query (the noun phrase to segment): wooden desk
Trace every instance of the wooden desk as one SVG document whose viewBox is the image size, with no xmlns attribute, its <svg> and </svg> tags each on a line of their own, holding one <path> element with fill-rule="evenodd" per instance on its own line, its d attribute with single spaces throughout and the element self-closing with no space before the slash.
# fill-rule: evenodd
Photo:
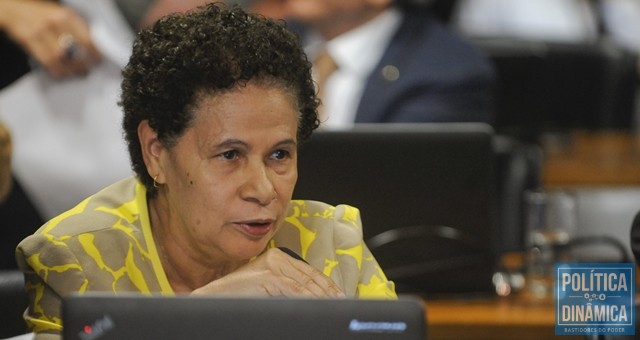
<svg viewBox="0 0 640 340">
<path fill-rule="evenodd" d="M 555 312 L 552 298 L 543 301 L 521 296 L 468 299 L 459 298 L 426 300 L 428 340 L 453 339 L 495 340 L 506 339 L 585 339 L 585 336 L 569 336 L 555 337 Z M 596 132 L 577 131 L 544 143 L 543 182 L 545 186 L 624 185 L 640 185 L 640 135 L 620 132 Z M 636 277 L 640 283 L 640 268 Z"/>
<path fill-rule="evenodd" d="M 554 339 L 555 312 L 552 299 L 541 301 L 520 297 L 469 299 L 455 299 L 429 300 L 425 302 L 427 317 L 428 340 L 451 339 L 498 340 L 503 339 L 529 339 L 533 340 Z M 562 336 L 563 339 L 584 339 L 584 336 Z"/>
<path fill-rule="evenodd" d="M 609 131 L 592 132 L 582 131 L 575 131 L 566 136 L 548 139 L 543 144 L 544 159 L 543 172 L 543 181 L 545 186 L 590 185 L 640 185 L 640 134 L 623 132 Z"/>
</svg>

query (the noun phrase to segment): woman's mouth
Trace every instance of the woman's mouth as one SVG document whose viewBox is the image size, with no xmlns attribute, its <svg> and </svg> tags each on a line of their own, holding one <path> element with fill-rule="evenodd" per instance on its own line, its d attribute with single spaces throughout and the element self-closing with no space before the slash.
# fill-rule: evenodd
<svg viewBox="0 0 640 340">
<path fill-rule="evenodd" d="M 268 234 L 272 229 L 274 224 L 273 220 L 262 220 L 258 221 L 246 221 L 238 222 L 234 223 L 239 229 L 250 236 L 257 237 L 262 237 Z"/>
</svg>

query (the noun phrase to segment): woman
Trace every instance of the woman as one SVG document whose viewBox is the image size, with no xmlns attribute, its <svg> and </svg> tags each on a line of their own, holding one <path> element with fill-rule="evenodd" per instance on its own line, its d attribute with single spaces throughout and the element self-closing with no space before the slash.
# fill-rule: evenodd
<svg viewBox="0 0 640 340">
<path fill-rule="evenodd" d="M 50 221 L 18 245 L 17 257 L 20 268 L 24 271 L 31 300 L 25 318 L 31 330 L 41 335 L 60 334 L 60 305 L 63 297 L 74 292 L 100 291 L 175 294 L 179 293 L 325 297 L 396 298 L 394 289 L 363 242 L 358 210 L 345 205 L 334 207 L 319 202 L 290 200 L 297 178 L 297 147 L 318 126 L 316 97 L 309 64 L 295 36 L 280 23 L 212 3 L 188 14 L 167 17 L 137 36 L 129 63 L 125 69 L 122 89 L 123 125 L 135 176 L 115 183 Z M 278 248 L 287 248 L 300 255 L 305 261 L 296 260 Z"/>
</svg>

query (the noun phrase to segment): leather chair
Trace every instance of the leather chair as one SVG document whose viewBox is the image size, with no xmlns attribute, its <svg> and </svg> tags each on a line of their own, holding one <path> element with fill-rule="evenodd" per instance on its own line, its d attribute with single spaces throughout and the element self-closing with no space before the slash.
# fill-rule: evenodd
<svg viewBox="0 0 640 340">
<path fill-rule="evenodd" d="M 591 44 L 571 44 L 538 42 L 505 38 L 475 38 L 472 42 L 485 52 L 494 64 L 497 73 L 495 129 L 497 133 L 513 135 L 524 140 L 538 142 L 542 134 L 564 132 L 571 129 L 613 129 L 628 130 L 632 128 L 638 82 L 637 65 L 638 55 L 612 44 L 606 40 Z"/>
<path fill-rule="evenodd" d="M 0 321 L 0 338 L 6 338 L 28 333 L 27 328 L 22 316 L 28 305 L 28 298 L 24 288 L 24 278 L 22 273 L 17 270 L 2 270 L 0 273 Z"/>
<path fill-rule="evenodd" d="M 497 233 L 496 237 L 498 250 L 501 253 L 519 251 L 523 251 L 525 247 L 525 210 L 524 193 L 528 190 L 539 189 L 542 185 L 543 153 L 541 147 L 535 144 L 519 140 L 516 138 L 505 135 L 496 135 L 493 139 L 493 145 L 495 156 L 495 160 L 497 212 Z"/>
</svg>

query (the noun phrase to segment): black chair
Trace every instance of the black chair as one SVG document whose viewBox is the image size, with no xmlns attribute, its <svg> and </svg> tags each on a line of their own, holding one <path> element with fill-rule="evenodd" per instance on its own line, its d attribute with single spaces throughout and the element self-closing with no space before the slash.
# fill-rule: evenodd
<svg viewBox="0 0 640 340">
<path fill-rule="evenodd" d="M 34 233 L 44 222 L 35 208 L 32 201 L 25 192 L 19 182 L 14 177 L 11 191 L 6 201 L 0 204 L 0 219 L 3 231 L 3 235 L 0 239 L 0 271 L 7 270 L 17 270 L 17 264 L 15 260 L 15 251 L 16 247 L 21 240 Z"/>
<path fill-rule="evenodd" d="M 28 305 L 28 297 L 25 291 L 23 274 L 17 270 L 2 270 L 0 273 L 0 321 L 0 338 L 6 338 L 24 334 L 28 332 L 27 328 L 22 316 Z"/>
<path fill-rule="evenodd" d="M 591 44 L 546 43 L 504 38 L 475 38 L 471 41 L 485 52 L 494 63 L 498 77 L 496 96 L 495 128 L 498 133 L 513 135 L 523 140 L 538 141 L 540 135 L 549 132 L 563 132 L 573 128 L 590 129 L 632 129 L 632 125 L 638 81 L 637 64 L 637 55 L 605 40 Z"/>
<path fill-rule="evenodd" d="M 294 195 L 298 199 L 314 199 L 333 204 L 350 204 L 360 209 L 365 240 L 388 277 L 396 283 L 398 292 L 430 296 L 456 294 L 485 294 L 494 292 L 492 280 L 496 262 L 495 232 L 496 222 L 493 131 L 489 125 L 476 123 L 421 123 L 385 124 L 361 124 L 350 130 L 332 131 L 318 131 L 301 149 L 298 161 L 299 176 Z"/>
<path fill-rule="evenodd" d="M 439 225 L 419 225 L 410 227 L 391 228 L 367 240 L 367 245 L 381 262 L 387 276 L 394 280 L 398 292 L 416 294 L 426 296 L 465 293 L 477 294 L 479 291 L 469 291 L 469 277 L 475 277 L 479 280 L 489 280 L 485 269 L 488 263 L 493 263 L 495 260 L 492 254 L 486 251 L 486 244 L 469 234 L 457 228 Z M 398 256 L 398 254 L 403 254 L 411 256 Z M 484 293 L 492 291 L 487 289 Z"/>
<path fill-rule="evenodd" d="M 435 292 L 463 292 L 470 272 L 482 268 L 483 264 L 492 260 L 484 250 L 486 246 L 475 237 L 460 229 L 443 225 L 416 225 L 389 229 L 368 239 L 367 244 L 375 255 L 384 265 L 385 273 L 394 279 L 399 292 L 420 292 L 425 295 Z M 516 251 L 523 251 L 525 247 L 524 214 L 525 210 L 524 191 L 541 187 L 542 159 L 542 152 L 539 146 L 521 141 L 510 136 L 494 135 L 492 139 L 495 162 L 495 195 L 497 211 L 495 235 L 496 249 L 499 254 Z M 407 257 L 398 256 L 398 254 L 412 254 Z M 484 273 L 477 273 L 480 278 Z"/>
<path fill-rule="evenodd" d="M 496 135 L 493 139 L 493 145 L 495 156 L 496 194 L 498 214 L 496 232 L 497 247 L 500 253 L 524 251 L 525 247 L 525 207 L 524 193 L 528 190 L 539 189 L 542 185 L 543 153 L 541 147 L 536 144 L 519 140 L 513 137 L 504 135 Z"/>
</svg>

